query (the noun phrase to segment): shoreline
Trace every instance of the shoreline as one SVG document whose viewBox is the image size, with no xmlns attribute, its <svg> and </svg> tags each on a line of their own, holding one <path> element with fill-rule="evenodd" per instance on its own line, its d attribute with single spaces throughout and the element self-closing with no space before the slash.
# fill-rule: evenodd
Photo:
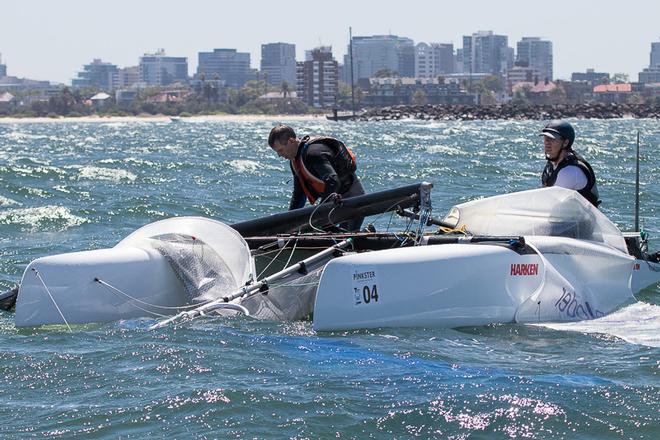
<svg viewBox="0 0 660 440">
<path fill-rule="evenodd" d="M 28 117 L 24 118 L 14 117 L 0 117 L 0 124 L 51 123 L 67 123 L 72 122 L 76 123 L 83 122 L 109 123 L 124 122 L 178 122 L 193 121 L 197 122 L 202 121 L 225 121 L 234 122 L 260 120 L 316 120 L 321 119 L 325 120 L 325 114 L 320 114 L 308 115 L 304 114 L 298 115 L 269 115 L 257 114 L 231 115 L 201 115 L 182 117 L 176 116 L 154 115 L 122 116 L 100 116 L 96 115 L 86 116 L 67 117 L 61 116 L 56 118 L 48 117 Z"/>
<path fill-rule="evenodd" d="M 579 119 L 660 119 L 660 105 L 654 104 L 606 103 L 586 103 L 570 105 L 562 104 L 539 104 L 535 105 L 507 103 L 489 106 L 465 105 L 399 105 L 366 109 L 353 116 L 342 116 L 341 120 L 367 122 L 395 120 L 422 120 L 433 121 L 444 120 L 449 121 L 464 120 L 518 120 Z M 0 117 L 0 124 L 53 123 L 95 123 L 140 122 L 202 122 L 223 121 L 230 122 L 253 121 L 325 121 L 329 115 L 325 113 L 315 114 L 230 114 L 175 116 L 142 114 L 133 116 L 114 116 L 92 115 L 69 117 L 14 117 L 10 116 Z"/>
</svg>

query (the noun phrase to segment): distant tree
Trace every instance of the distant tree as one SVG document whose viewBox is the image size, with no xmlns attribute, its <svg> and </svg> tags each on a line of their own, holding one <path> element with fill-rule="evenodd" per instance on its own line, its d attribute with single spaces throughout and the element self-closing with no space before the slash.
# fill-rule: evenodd
<svg viewBox="0 0 660 440">
<path fill-rule="evenodd" d="M 495 93 L 489 90 L 484 90 L 480 95 L 480 104 L 486 106 L 491 106 L 497 104 L 497 100 L 495 94 Z"/>
<path fill-rule="evenodd" d="M 628 74 L 622 73 L 616 73 L 612 75 L 612 82 L 616 84 L 620 84 L 627 83 L 629 82 L 629 78 Z"/>
<path fill-rule="evenodd" d="M 218 103 L 219 93 L 215 83 L 209 82 L 204 81 L 202 87 L 202 95 L 204 99 L 208 104 L 213 103 Z"/>
<path fill-rule="evenodd" d="M 445 84 L 445 80 L 446 81 L 444 76 L 440 75 L 437 78 L 438 85 L 439 84 Z"/>
<path fill-rule="evenodd" d="M 550 104 L 556 105 L 561 104 L 567 104 L 567 95 L 565 90 L 562 84 L 557 84 L 555 88 L 551 90 L 548 94 L 548 99 Z"/>
<path fill-rule="evenodd" d="M 499 76 L 491 75 L 486 77 L 481 80 L 480 84 L 482 84 L 484 89 L 493 92 L 500 92 L 504 89 L 502 80 Z"/>
<path fill-rule="evenodd" d="M 374 74 L 374 77 L 379 78 L 386 78 L 397 77 L 399 76 L 398 72 L 390 70 L 391 69 L 381 69 Z"/>
<path fill-rule="evenodd" d="M 282 98 L 285 99 L 290 95 L 290 87 L 287 81 L 285 79 L 283 82 L 282 80 L 281 86 Z"/>
<path fill-rule="evenodd" d="M 352 104 L 351 85 L 340 81 L 337 97 L 337 107 L 341 109 L 350 109 Z"/>
<path fill-rule="evenodd" d="M 413 94 L 411 98 L 411 103 L 414 105 L 425 105 L 427 102 L 427 97 L 426 93 L 422 90 L 416 90 Z"/>
<path fill-rule="evenodd" d="M 519 104 L 526 105 L 530 103 L 529 94 L 532 87 L 528 84 L 526 84 L 521 87 L 516 89 L 512 101 L 515 104 Z"/>
</svg>

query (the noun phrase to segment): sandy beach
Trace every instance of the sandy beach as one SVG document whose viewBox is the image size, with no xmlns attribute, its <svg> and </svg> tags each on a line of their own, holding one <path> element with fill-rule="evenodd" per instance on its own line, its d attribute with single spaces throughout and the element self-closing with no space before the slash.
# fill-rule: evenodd
<svg viewBox="0 0 660 440">
<path fill-rule="evenodd" d="M 226 121 L 283 120 L 325 120 L 325 115 L 318 114 L 314 115 L 303 114 L 299 115 L 265 115 L 261 114 L 235 115 L 225 114 L 227 115 L 204 115 L 185 117 L 173 117 L 162 115 L 119 116 L 100 116 L 62 117 L 53 118 L 47 117 L 31 117 L 27 118 L 5 117 L 0 117 L 0 124 L 40 123 L 85 122 L 111 123 L 114 122 L 165 122 L 174 120 L 189 121 Z"/>
</svg>

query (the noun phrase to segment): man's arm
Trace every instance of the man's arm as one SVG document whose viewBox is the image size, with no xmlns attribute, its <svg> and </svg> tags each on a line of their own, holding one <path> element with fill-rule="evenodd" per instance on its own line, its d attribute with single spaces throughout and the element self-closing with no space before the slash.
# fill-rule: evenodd
<svg viewBox="0 0 660 440">
<path fill-rule="evenodd" d="M 313 174 L 325 183 L 325 192 L 320 196 L 321 201 L 325 201 L 330 194 L 339 192 L 341 185 L 338 175 L 332 164 L 331 159 L 333 155 L 332 149 L 323 144 L 313 144 L 308 147 L 306 158 L 306 162 Z"/>
<path fill-rule="evenodd" d="M 292 169 L 293 179 L 293 191 L 290 202 L 289 209 L 290 210 L 302 208 L 305 206 L 306 200 L 306 196 L 295 173 L 294 173 Z"/>
<path fill-rule="evenodd" d="M 572 165 L 569 165 L 559 171 L 555 184 L 557 186 L 569 189 L 580 190 L 586 187 L 588 183 L 587 177 L 580 167 Z"/>
</svg>

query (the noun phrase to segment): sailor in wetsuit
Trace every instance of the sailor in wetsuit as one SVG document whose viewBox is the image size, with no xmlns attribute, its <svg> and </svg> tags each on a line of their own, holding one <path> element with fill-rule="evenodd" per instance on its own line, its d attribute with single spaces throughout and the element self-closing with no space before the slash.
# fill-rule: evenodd
<svg viewBox="0 0 660 440">
<path fill-rule="evenodd" d="M 322 203 L 338 199 L 332 194 L 338 194 L 340 198 L 348 198 L 364 194 L 365 192 L 361 183 L 355 172 L 356 168 L 355 156 L 341 141 L 330 137 L 305 137 L 298 139 L 293 129 L 285 125 L 278 125 L 271 130 L 268 140 L 268 144 L 279 156 L 289 160 L 291 169 L 294 176 L 294 186 L 289 209 L 296 209 L 304 207 L 307 199 L 312 205 L 318 200 Z M 358 218 L 340 225 L 340 228 L 350 231 L 358 231 L 364 218 Z"/>
<path fill-rule="evenodd" d="M 599 196 L 597 188 L 595 174 L 589 163 L 572 149 L 576 131 L 570 123 L 560 120 L 551 120 L 542 130 L 541 134 L 544 138 L 544 149 L 547 161 L 541 180 L 544 187 L 557 186 L 575 190 L 595 206 L 600 204 Z"/>
</svg>

